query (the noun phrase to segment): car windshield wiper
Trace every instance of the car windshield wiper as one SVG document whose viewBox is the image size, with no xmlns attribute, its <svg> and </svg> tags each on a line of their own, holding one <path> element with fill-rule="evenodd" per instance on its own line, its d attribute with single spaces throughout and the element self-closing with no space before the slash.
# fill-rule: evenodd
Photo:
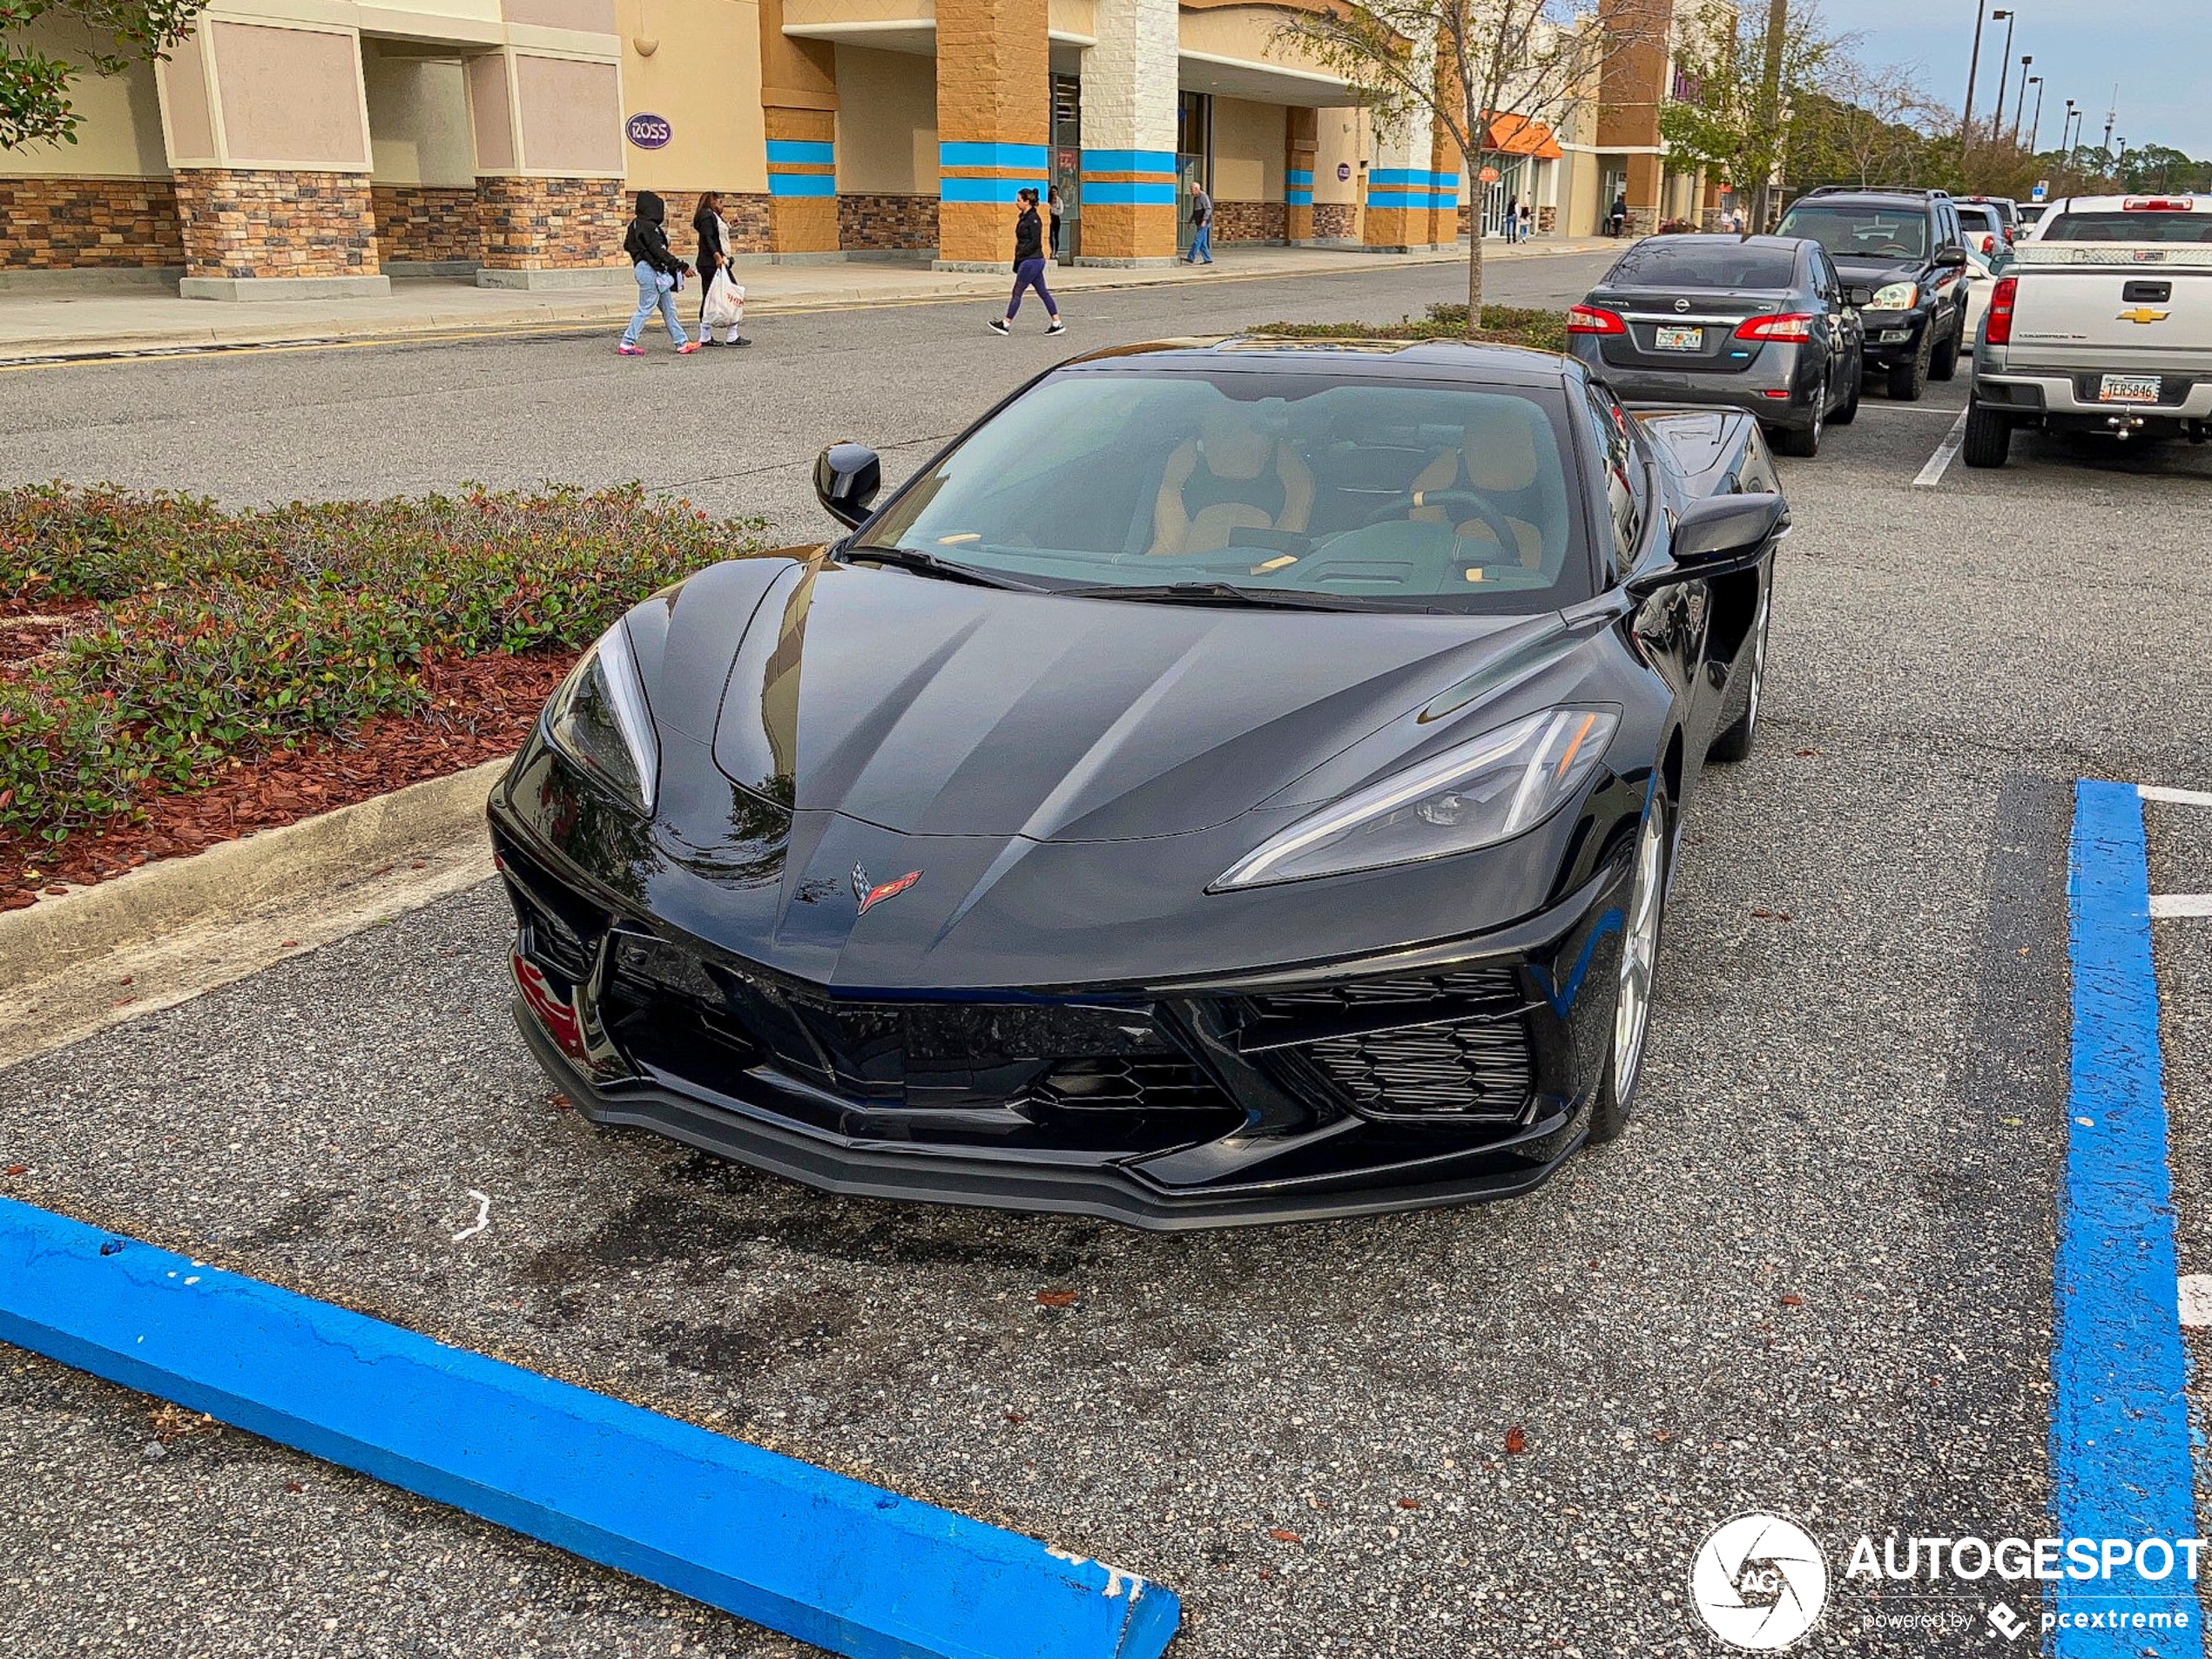
<svg viewBox="0 0 2212 1659">
<path fill-rule="evenodd" d="M 1060 596 L 1175 604 L 1214 604 L 1324 611 L 1358 610 L 1392 607 L 1386 600 L 1380 607 L 1368 601 L 1347 597 L 1280 590 L 1243 588 L 1225 582 L 1190 581 L 1144 585 L 1100 584 L 1055 590 Z"/>
<path fill-rule="evenodd" d="M 1045 590 L 1038 586 L 943 558 L 922 550 L 894 546 L 860 545 L 845 548 L 841 556 L 843 562 L 870 562 L 900 568 L 940 579 L 997 589 L 1032 592 Z"/>
</svg>

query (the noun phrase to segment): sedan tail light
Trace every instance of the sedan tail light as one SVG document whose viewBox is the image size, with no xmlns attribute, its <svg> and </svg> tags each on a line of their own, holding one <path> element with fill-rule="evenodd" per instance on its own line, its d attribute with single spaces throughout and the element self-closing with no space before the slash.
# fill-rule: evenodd
<svg viewBox="0 0 2212 1659">
<path fill-rule="evenodd" d="M 1577 304 L 1570 308 L 1568 317 L 1568 333 L 1572 334 L 1619 336 L 1628 334 L 1627 325 L 1622 317 L 1612 311 L 1583 304 Z"/>
<path fill-rule="evenodd" d="M 1810 340 L 1813 318 L 1810 314 L 1780 314 L 1751 318 L 1741 324 L 1736 332 L 1736 338 L 1752 341 L 1802 341 Z"/>
<path fill-rule="evenodd" d="M 2018 284 L 2018 278 L 2008 276 L 2000 280 L 1992 293 L 1986 323 L 1986 341 L 1993 345 L 2009 345 L 2012 332 Z"/>
</svg>

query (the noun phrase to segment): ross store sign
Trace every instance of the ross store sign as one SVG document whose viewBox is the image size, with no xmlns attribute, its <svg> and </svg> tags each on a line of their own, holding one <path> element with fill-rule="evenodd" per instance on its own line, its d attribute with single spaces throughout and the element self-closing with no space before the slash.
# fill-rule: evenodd
<svg viewBox="0 0 2212 1659">
<path fill-rule="evenodd" d="M 673 135 L 670 121 L 661 115 L 640 112 L 629 117 L 625 129 L 627 138 L 633 146 L 646 150 L 655 150 L 666 146 Z"/>
<path fill-rule="evenodd" d="M 1339 182 L 1348 182 L 1352 176 L 1352 170 L 1349 164 L 1341 162 L 1337 165 L 1336 173 Z"/>
</svg>

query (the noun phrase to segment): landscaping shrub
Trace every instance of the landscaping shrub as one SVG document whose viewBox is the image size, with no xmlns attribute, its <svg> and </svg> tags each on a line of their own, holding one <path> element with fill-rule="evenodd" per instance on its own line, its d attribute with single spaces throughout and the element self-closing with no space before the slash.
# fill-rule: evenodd
<svg viewBox="0 0 2212 1659">
<path fill-rule="evenodd" d="M 580 650 L 638 598 L 718 559 L 761 550 L 757 521 L 713 521 L 681 502 L 650 500 L 639 485 L 592 493 L 572 489 L 293 505 L 234 514 L 195 498 L 54 484 L 0 490 L 0 607 L 98 601 L 48 651 L 0 678 L 0 832 L 58 842 L 74 828 L 131 810 L 150 789 L 192 790 L 230 759 L 314 734 L 341 734 L 376 714 L 418 712 L 425 702 L 421 670 L 434 657 Z"/>
<path fill-rule="evenodd" d="M 1393 340 L 1467 340 L 1466 304 L 1439 303 L 1429 306 L 1423 320 L 1403 317 L 1398 323 L 1304 323 L 1276 322 L 1259 325 L 1249 331 L 1254 334 L 1305 339 Z M 1500 306 L 1484 306 L 1475 340 L 1564 353 L 1568 347 L 1563 313 Z"/>
</svg>

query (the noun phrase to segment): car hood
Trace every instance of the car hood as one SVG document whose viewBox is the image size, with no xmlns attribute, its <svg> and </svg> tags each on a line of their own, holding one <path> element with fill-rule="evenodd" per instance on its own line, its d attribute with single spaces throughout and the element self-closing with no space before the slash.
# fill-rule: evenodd
<svg viewBox="0 0 2212 1659">
<path fill-rule="evenodd" d="M 1898 260 L 1831 256 L 1831 260 L 1840 275 L 1853 285 L 1879 286 L 1891 281 L 1921 281 L 1925 262 L 1919 260 Z"/>
<path fill-rule="evenodd" d="M 1325 763 L 1496 658 L 1567 632 L 1559 617 L 1492 617 L 1306 612 L 1082 599 L 975 587 L 887 569 L 792 562 L 767 589 L 738 646 L 713 732 L 714 762 L 731 781 L 802 813 L 830 812 L 909 835 L 1021 837 L 1034 841 L 1119 841 L 1210 829 L 1269 799 Z"/>
</svg>

